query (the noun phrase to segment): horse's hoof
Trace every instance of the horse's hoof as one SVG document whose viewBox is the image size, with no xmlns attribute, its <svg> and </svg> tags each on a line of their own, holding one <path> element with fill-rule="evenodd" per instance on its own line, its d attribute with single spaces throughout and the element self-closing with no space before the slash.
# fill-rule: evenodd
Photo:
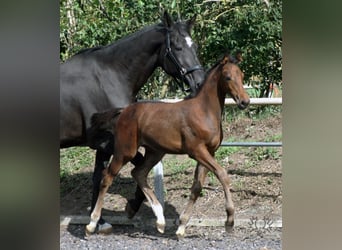
<svg viewBox="0 0 342 250">
<path fill-rule="evenodd" d="M 176 232 L 176 235 L 178 239 L 180 239 L 184 238 L 185 234 L 185 226 L 179 226 Z"/>
<path fill-rule="evenodd" d="M 158 232 L 162 233 L 163 235 L 165 228 L 165 224 L 162 224 L 157 222 L 156 225 Z"/>
<path fill-rule="evenodd" d="M 134 210 L 131 206 L 129 202 L 127 202 L 125 209 L 125 211 L 127 215 L 128 218 L 131 219 L 134 217 L 137 211 Z"/>
<path fill-rule="evenodd" d="M 234 221 L 228 222 L 227 220 L 225 223 L 225 229 L 227 233 L 232 233 L 234 225 Z"/>
<path fill-rule="evenodd" d="M 108 234 L 112 233 L 113 229 L 112 225 L 106 222 L 104 224 L 100 225 L 98 225 L 98 231 L 96 231 L 100 234 Z"/>
</svg>

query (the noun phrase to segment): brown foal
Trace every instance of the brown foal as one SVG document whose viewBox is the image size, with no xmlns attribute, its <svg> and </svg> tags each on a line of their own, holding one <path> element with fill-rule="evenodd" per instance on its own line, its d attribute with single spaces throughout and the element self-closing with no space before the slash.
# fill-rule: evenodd
<svg viewBox="0 0 342 250">
<path fill-rule="evenodd" d="M 190 218 L 193 206 L 201 191 L 208 171 L 212 171 L 221 183 L 225 194 L 225 207 L 227 215 L 226 230 L 231 230 L 234 224 L 234 207 L 231 193 L 229 189 L 230 179 L 226 170 L 215 161 L 214 155 L 221 143 L 223 137 L 221 119 L 226 94 L 230 95 L 235 101 L 240 109 L 245 109 L 249 103 L 249 97 L 243 87 L 243 81 L 244 75 L 237 64 L 241 59 L 241 57 L 236 58 L 227 54 L 223 59 L 218 62 L 209 70 L 205 80 L 196 96 L 176 103 L 150 102 L 141 102 L 132 104 L 124 109 L 115 109 L 102 114 L 97 114 L 95 119 L 98 124 L 116 118 L 115 124 L 112 128 L 115 140 L 115 145 L 113 158 L 108 168 L 104 170 L 99 196 L 95 207 L 91 215 L 91 220 L 86 229 L 86 233 L 93 233 L 100 217 L 105 193 L 122 167 L 135 156 L 139 147 L 143 146 L 145 150 L 144 159 L 132 171 L 132 175 L 145 195 L 152 208 L 154 213 L 157 218 L 156 223 L 158 231 L 163 233 L 165 228 L 165 220 L 162 207 L 151 188 L 147 183 L 147 176 L 153 166 L 161 160 L 165 154 L 186 154 L 197 161 L 194 182 L 192 186 L 190 199 L 185 209 L 180 216 L 180 224 L 176 233 L 178 237 L 183 237 L 185 233 L 185 228 Z"/>
</svg>

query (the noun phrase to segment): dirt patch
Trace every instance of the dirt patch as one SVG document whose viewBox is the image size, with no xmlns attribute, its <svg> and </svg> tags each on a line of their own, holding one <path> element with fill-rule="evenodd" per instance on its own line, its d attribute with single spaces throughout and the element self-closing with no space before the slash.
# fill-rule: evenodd
<svg viewBox="0 0 342 250">
<path fill-rule="evenodd" d="M 237 218 L 251 218 L 255 217 L 277 219 L 281 219 L 282 197 L 282 174 L 281 165 L 282 151 L 281 147 L 274 148 L 258 147 L 249 147 L 245 148 L 237 148 L 232 152 L 227 149 L 227 157 L 221 155 L 220 164 L 227 169 L 232 182 L 231 187 Z M 163 161 L 171 161 L 176 166 L 183 166 L 176 174 L 171 174 L 164 164 L 165 214 L 166 219 L 177 219 L 189 199 L 195 165 L 186 155 L 166 155 Z M 224 141 L 281 141 L 281 113 L 276 115 L 263 119 L 241 118 L 231 123 L 223 122 L 224 136 Z M 76 181 L 80 183 L 76 188 L 63 193 L 60 198 L 60 215 L 88 215 L 91 198 L 92 185 L 91 181 L 93 166 L 83 168 L 73 176 L 68 177 L 70 181 Z M 134 197 L 135 183 L 129 174 L 133 166 L 128 165 L 123 168 L 106 195 L 103 213 L 105 215 L 125 215 L 124 210 L 127 200 Z M 224 195 L 222 187 L 215 177 L 209 175 L 206 181 L 204 189 L 194 208 L 192 218 L 226 218 L 224 207 Z M 146 201 L 136 215 L 154 217 L 153 212 Z M 152 173 L 149 178 L 150 183 L 154 183 Z"/>
</svg>

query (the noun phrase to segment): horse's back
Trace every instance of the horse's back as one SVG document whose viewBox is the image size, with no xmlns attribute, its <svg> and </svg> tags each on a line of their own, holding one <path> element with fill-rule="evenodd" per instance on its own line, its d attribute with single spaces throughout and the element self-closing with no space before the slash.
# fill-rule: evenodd
<svg viewBox="0 0 342 250">
<path fill-rule="evenodd" d="M 121 85 L 117 71 L 113 68 L 107 67 L 99 58 L 89 51 L 85 51 L 72 57 L 60 66 L 60 141 L 61 147 L 65 147 L 83 145 L 87 144 L 87 131 L 91 125 L 91 116 L 95 113 L 101 112 L 122 105 L 126 105 L 130 102 Z"/>
</svg>

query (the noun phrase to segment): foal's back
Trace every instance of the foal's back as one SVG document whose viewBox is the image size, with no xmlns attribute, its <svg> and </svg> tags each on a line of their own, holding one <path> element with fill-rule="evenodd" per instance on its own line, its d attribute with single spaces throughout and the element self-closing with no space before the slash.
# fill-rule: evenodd
<svg viewBox="0 0 342 250">
<path fill-rule="evenodd" d="M 215 144 L 219 143 L 220 137 L 216 137 L 220 130 L 220 124 L 215 124 L 205 111 L 198 101 L 196 96 L 195 98 L 188 99 L 175 103 L 153 102 L 143 102 L 135 103 L 124 109 L 118 118 L 115 131 L 118 144 L 128 141 L 128 137 L 135 144 L 136 148 L 140 146 L 147 146 L 159 151 L 162 150 L 166 153 L 179 154 L 184 154 L 188 152 L 190 145 L 211 141 L 216 138 Z M 209 121 L 208 125 L 205 121 Z M 213 132 L 215 135 L 213 139 Z"/>
</svg>

